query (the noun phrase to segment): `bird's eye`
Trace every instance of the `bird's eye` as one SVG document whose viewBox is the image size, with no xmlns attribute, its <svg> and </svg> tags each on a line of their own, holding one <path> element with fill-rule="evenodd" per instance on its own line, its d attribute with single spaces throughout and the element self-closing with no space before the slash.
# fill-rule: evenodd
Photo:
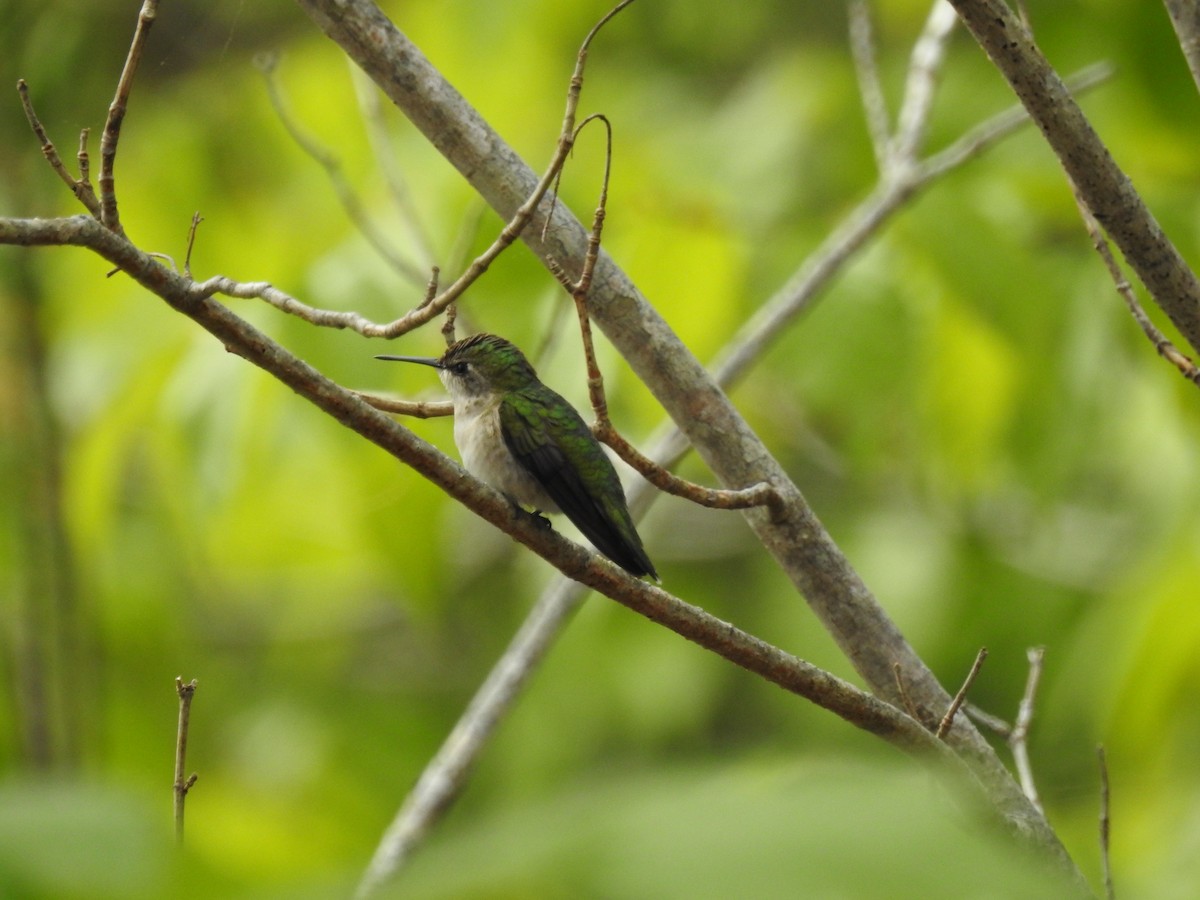
<svg viewBox="0 0 1200 900">
<path fill-rule="evenodd" d="M 459 376 L 463 376 L 467 373 L 469 366 L 467 362 L 459 362 L 450 366 L 452 373 Z"/>
</svg>

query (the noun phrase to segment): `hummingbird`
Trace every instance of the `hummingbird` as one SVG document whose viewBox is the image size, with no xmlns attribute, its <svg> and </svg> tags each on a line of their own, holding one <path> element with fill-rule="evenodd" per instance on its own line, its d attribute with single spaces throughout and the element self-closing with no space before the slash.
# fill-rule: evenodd
<svg viewBox="0 0 1200 900">
<path fill-rule="evenodd" d="M 482 332 L 452 343 L 440 358 L 382 355 L 376 359 L 417 363 L 435 368 L 450 393 L 454 409 L 454 438 L 466 469 L 516 503 L 546 513 L 563 512 L 601 553 L 636 577 L 659 578 L 635 528 L 620 481 L 610 459 L 578 412 L 559 394 L 542 383 L 522 351 L 505 338 Z"/>
</svg>

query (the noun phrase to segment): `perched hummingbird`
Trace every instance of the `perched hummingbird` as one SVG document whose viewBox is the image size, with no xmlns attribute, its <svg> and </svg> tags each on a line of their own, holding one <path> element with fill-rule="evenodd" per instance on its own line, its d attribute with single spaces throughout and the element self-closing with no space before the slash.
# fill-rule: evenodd
<svg viewBox="0 0 1200 900">
<path fill-rule="evenodd" d="M 633 575 L 658 577 L 630 517 L 621 483 L 610 460 L 580 415 L 563 397 L 542 383 L 523 353 L 509 341 L 491 334 L 479 333 L 453 343 L 440 358 L 383 355 L 377 359 L 418 363 L 436 368 L 451 396 L 454 409 L 454 438 L 466 469 L 516 502 L 543 512 L 563 512 L 599 551 Z"/>
</svg>

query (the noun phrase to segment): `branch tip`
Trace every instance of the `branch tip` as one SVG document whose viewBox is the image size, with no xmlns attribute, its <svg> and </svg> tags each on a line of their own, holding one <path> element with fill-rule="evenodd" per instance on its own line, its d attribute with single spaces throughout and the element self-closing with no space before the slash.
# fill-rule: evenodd
<svg viewBox="0 0 1200 900">
<path fill-rule="evenodd" d="M 950 705 L 939 724 L 935 735 L 939 740 L 943 740 L 953 724 L 954 719 L 959 709 L 962 705 L 988 654 L 986 647 L 981 647 L 961 687 L 952 700 Z"/>
</svg>

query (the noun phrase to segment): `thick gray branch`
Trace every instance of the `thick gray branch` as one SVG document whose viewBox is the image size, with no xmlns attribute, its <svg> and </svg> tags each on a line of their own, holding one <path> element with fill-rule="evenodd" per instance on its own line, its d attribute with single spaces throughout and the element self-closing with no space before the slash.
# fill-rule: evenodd
<svg viewBox="0 0 1200 900">
<path fill-rule="evenodd" d="M 951 0 L 966 26 L 1008 82 L 1041 131 L 1080 194 L 1154 299 L 1196 351 L 1200 352 L 1200 282 L 1163 231 L 1078 106 L 1063 83 L 1017 17 L 1003 0 Z"/>
</svg>

